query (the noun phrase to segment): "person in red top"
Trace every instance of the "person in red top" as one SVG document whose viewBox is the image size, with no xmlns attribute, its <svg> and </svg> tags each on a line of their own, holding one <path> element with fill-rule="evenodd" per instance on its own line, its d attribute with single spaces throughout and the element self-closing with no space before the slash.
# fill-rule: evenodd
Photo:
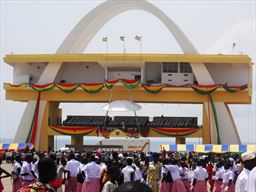
<svg viewBox="0 0 256 192">
<path fill-rule="evenodd" d="M 207 172 L 209 176 L 208 179 L 209 177 L 210 191 L 211 192 L 213 191 L 214 184 L 214 181 L 212 177 L 213 175 L 213 166 L 210 161 L 209 163 L 208 161 L 208 163 L 205 168 L 206 168 Z"/>
</svg>

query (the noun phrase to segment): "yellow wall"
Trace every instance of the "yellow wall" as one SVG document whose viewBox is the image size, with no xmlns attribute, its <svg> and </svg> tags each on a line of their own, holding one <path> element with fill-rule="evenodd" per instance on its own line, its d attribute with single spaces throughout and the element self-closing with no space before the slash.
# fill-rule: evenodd
<svg viewBox="0 0 256 192">
<path fill-rule="evenodd" d="M 153 94 L 149 93 L 142 88 L 136 88 L 131 91 L 132 95 L 132 99 L 137 102 L 162 103 L 201 103 L 209 101 L 206 95 L 201 95 L 196 93 L 190 88 L 163 89 L 159 94 Z M 98 93 L 94 94 L 90 94 L 85 92 L 80 89 L 77 90 L 72 93 L 65 93 L 57 89 L 41 93 L 41 100 L 55 101 L 60 102 L 108 102 L 110 95 L 110 90 L 104 89 Z M 251 98 L 248 94 L 248 88 L 247 90 L 235 93 L 229 93 L 219 88 L 217 92 L 216 90 L 212 95 L 215 102 L 224 102 L 230 104 L 251 104 Z M 11 90 L 6 89 L 6 100 L 23 101 L 36 100 L 37 96 L 37 92 L 28 87 L 24 89 L 20 90 L 11 89 Z M 112 96 L 112 100 L 121 99 L 130 99 L 129 90 L 122 86 L 115 86 Z"/>
<path fill-rule="evenodd" d="M 218 55 L 196 54 L 125 54 L 125 56 L 122 54 L 63 54 L 12 54 L 10 55 L 6 55 L 4 58 L 5 63 L 11 64 L 15 63 L 38 62 L 49 62 L 53 63 L 74 62 L 97 62 L 112 61 L 110 62 L 120 61 L 139 62 L 137 61 L 148 62 L 180 62 L 203 63 L 246 63 L 251 64 L 251 59 L 246 55 Z"/>
</svg>

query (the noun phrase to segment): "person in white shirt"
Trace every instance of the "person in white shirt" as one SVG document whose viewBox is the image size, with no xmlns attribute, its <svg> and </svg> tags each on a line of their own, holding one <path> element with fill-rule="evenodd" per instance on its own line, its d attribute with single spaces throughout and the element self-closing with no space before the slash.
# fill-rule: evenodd
<svg viewBox="0 0 256 192">
<path fill-rule="evenodd" d="M 174 160 L 171 161 L 171 166 L 170 164 L 167 168 L 170 170 L 173 182 L 171 192 L 186 192 L 186 189 L 182 181 L 181 180 L 180 172 L 179 168 L 178 164 L 177 166 L 178 161 L 174 159 Z"/>
<path fill-rule="evenodd" d="M 69 155 L 69 159 L 70 159 L 67 163 L 65 167 L 65 171 L 66 171 L 68 175 L 67 177 L 67 181 L 65 185 L 65 192 L 76 192 L 77 186 L 77 181 L 78 167 L 80 166 L 80 162 L 76 160 L 75 159 L 75 155 L 76 154 L 72 153 Z"/>
<path fill-rule="evenodd" d="M 201 161 L 198 161 L 197 163 L 197 167 L 194 171 L 193 190 L 194 191 L 207 192 L 207 186 L 206 182 L 208 178 L 208 174 L 206 169 L 202 167 L 202 165 Z"/>
<path fill-rule="evenodd" d="M 221 191 L 226 192 L 234 192 L 235 190 L 234 181 L 234 177 L 235 177 L 234 173 L 231 168 L 232 168 L 232 164 L 229 161 L 224 164 L 224 170 L 222 176 L 223 181 L 222 179 L 222 181 L 223 183 L 221 187 Z"/>
<path fill-rule="evenodd" d="M 24 162 L 22 164 L 21 171 L 22 183 L 22 187 L 25 186 L 32 184 L 35 180 L 36 178 L 33 176 L 32 171 L 32 156 L 28 155 L 27 155 Z"/>
<path fill-rule="evenodd" d="M 50 183 L 55 181 L 56 177 L 57 168 L 55 162 L 51 159 L 47 158 L 43 158 L 39 161 L 38 165 L 39 175 L 38 181 L 28 186 L 22 188 L 17 192 L 31 191 L 35 191 L 40 192 L 38 191 L 51 192 L 55 192 L 55 190 L 54 188 L 50 186 Z"/>
<path fill-rule="evenodd" d="M 160 188 L 160 192 L 170 192 L 171 190 L 172 179 L 170 171 L 167 167 L 169 166 L 169 159 L 164 159 L 163 161 L 163 165 L 161 171 L 161 179 L 162 177 Z"/>
<path fill-rule="evenodd" d="M 33 164 L 32 165 L 32 172 L 33 170 L 32 174 L 33 172 L 36 177 L 37 178 L 39 178 L 38 163 L 39 161 L 39 159 Z"/>
<path fill-rule="evenodd" d="M 83 169 L 83 171 L 85 175 L 85 180 L 83 184 L 82 191 L 83 192 L 87 192 L 91 191 L 96 192 L 100 192 L 100 169 L 99 165 L 95 162 L 96 160 L 94 155 L 91 155 L 90 158 L 90 163 L 87 164 Z"/>
<path fill-rule="evenodd" d="M 178 169 L 180 170 L 181 179 L 185 187 L 187 192 L 188 192 L 192 191 L 190 190 L 191 186 L 191 178 L 189 172 L 189 170 L 187 164 L 183 161 L 179 164 L 182 166 Z"/>
<path fill-rule="evenodd" d="M 136 169 L 133 165 L 132 167 L 133 162 L 132 158 L 127 158 L 126 163 L 127 164 L 126 167 L 123 168 L 121 172 L 123 174 L 124 178 L 124 182 L 130 182 L 135 181 L 135 173 Z"/>
<path fill-rule="evenodd" d="M 256 167 L 254 167 L 251 171 L 248 177 L 247 183 L 246 186 L 246 192 L 256 192 Z"/>
<path fill-rule="evenodd" d="M 239 175 L 236 182 L 235 187 L 235 191 L 238 192 L 245 192 L 246 190 L 246 186 L 248 178 L 250 172 L 256 165 L 256 161 L 255 156 L 253 152 L 246 152 L 242 154 L 241 153 L 242 162 L 243 160 L 244 167 L 242 171 Z"/>
<path fill-rule="evenodd" d="M 83 158 L 81 161 L 80 166 L 78 168 L 78 172 L 82 178 L 81 177 L 81 181 L 77 180 L 78 184 L 77 185 L 77 192 L 83 191 L 82 190 L 82 188 L 85 176 L 83 171 L 85 167 L 88 162 L 86 158 Z"/>
<path fill-rule="evenodd" d="M 241 173 L 243 169 L 243 165 L 242 160 L 238 159 L 236 161 L 237 173 L 240 174 Z"/>
<path fill-rule="evenodd" d="M 215 175 L 213 177 L 214 182 L 214 186 L 213 191 L 216 192 L 221 192 L 222 180 L 222 175 L 224 171 L 223 162 L 221 161 L 219 161 L 216 165 Z"/>
<path fill-rule="evenodd" d="M 135 170 L 135 181 L 138 181 L 143 182 L 144 180 L 142 175 L 143 173 L 141 169 L 140 161 L 138 159 L 137 162 L 136 160 L 134 164 Z"/>
<path fill-rule="evenodd" d="M 13 178 L 13 181 L 12 192 L 17 192 L 19 188 L 20 189 L 22 186 L 22 181 L 20 176 L 21 168 L 21 160 L 20 156 L 16 156 L 15 159 L 15 163 L 13 167 L 13 172 L 11 173 L 16 175 L 14 176 L 17 178 Z"/>
<path fill-rule="evenodd" d="M 57 165 L 59 165 L 61 160 L 62 155 L 61 151 L 59 151 L 56 153 L 56 157 Z"/>
</svg>

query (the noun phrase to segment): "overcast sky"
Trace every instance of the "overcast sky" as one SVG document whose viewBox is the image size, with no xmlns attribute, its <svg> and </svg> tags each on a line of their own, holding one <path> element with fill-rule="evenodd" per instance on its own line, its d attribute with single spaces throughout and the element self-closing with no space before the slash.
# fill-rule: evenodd
<svg viewBox="0 0 256 192">
<path fill-rule="evenodd" d="M 12 68 L 3 62 L 4 55 L 12 52 L 15 54 L 27 53 L 28 54 L 39 53 L 48 54 L 55 53 L 58 47 L 67 35 L 82 17 L 103 1 L 62 1 L 58 0 L 52 1 L 7 1 L 1 0 L 1 48 L 0 52 L 1 62 L 1 85 L 0 138 L 13 138 L 25 107 L 24 103 L 9 101 L 5 101 L 5 94 L 2 86 L 3 82 L 12 82 Z M 193 43 L 200 53 L 215 53 L 232 54 L 232 43 L 236 42 L 235 54 L 248 54 L 255 63 L 255 1 L 210 1 L 150 1 L 167 14 L 183 31 Z M 126 35 L 126 47 L 127 53 L 139 53 L 139 45 L 134 39 L 135 34 L 141 35 L 143 39 L 142 52 L 147 53 L 182 53 L 180 47 L 164 25 L 156 18 L 150 14 L 142 11 L 128 11 L 115 17 L 102 28 L 95 36 L 89 45 L 85 52 L 90 53 L 97 53 L 105 51 L 105 44 L 101 41 L 102 37 L 108 36 L 109 40 L 109 52 L 118 53 L 122 52 L 122 44 L 119 39 L 119 35 Z M 255 104 L 250 105 L 232 105 L 231 109 L 235 119 L 242 141 L 246 143 L 256 143 L 255 110 Z M 190 105 L 142 104 L 143 109 L 137 115 L 163 115 L 188 116 L 193 114 L 201 119 L 201 105 Z M 64 117 L 68 114 L 105 114 L 101 109 L 102 104 L 62 104 Z"/>
</svg>

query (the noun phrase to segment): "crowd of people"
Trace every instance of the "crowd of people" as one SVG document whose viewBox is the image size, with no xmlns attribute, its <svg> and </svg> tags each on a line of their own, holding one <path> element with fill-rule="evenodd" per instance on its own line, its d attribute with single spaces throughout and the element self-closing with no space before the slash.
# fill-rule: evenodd
<svg viewBox="0 0 256 192">
<path fill-rule="evenodd" d="M 12 192 L 53 191 L 61 192 L 64 188 L 64 192 L 128 192 L 132 191 L 149 192 L 232 192 L 256 192 L 256 152 L 245 152 L 240 155 L 234 154 L 221 154 L 217 155 L 211 154 L 196 154 L 168 153 L 164 151 L 161 153 L 124 153 L 110 152 L 106 153 L 94 152 L 87 153 L 71 152 L 29 152 L 24 153 L 12 152 L 12 155 L 8 154 L 8 161 L 5 153 L 6 161 L 13 164 L 13 171 L 10 173 L 0 167 L 0 178 L 11 177 L 13 185 Z M 4 190 L 0 179 L 0 192 Z M 0 160 L 5 156 L 0 154 Z"/>
</svg>

